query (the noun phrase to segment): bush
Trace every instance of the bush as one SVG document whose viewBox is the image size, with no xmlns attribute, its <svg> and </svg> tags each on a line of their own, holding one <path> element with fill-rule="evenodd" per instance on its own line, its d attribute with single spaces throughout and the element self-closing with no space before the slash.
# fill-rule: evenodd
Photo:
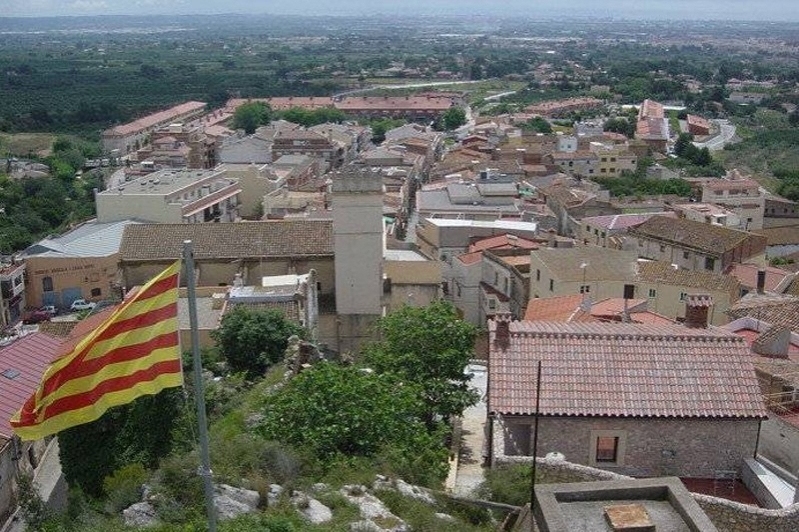
<svg viewBox="0 0 799 532">
<path fill-rule="evenodd" d="M 486 470 L 485 480 L 479 489 L 480 498 L 517 506 L 522 506 L 530 502 L 531 465 L 505 465 Z"/>
<path fill-rule="evenodd" d="M 106 477 L 103 482 L 103 489 L 107 497 L 106 508 L 109 513 L 117 513 L 134 503 L 140 501 L 142 493 L 142 486 L 149 477 L 143 465 L 137 463 L 133 463 L 125 466 L 117 470 L 111 475 Z"/>
<path fill-rule="evenodd" d="M 156 495 L 154 503 L 159 517 L 166 522 L 177 523 L 184 523 L 190 521 L 195 515 L 201 515 L 204 511 L 204 491 L 202 478 L 197 474 L 199 463 L 198 457 L 194 454 L 190 454 L 171 456 L 163 461 L 156 476 L 154 488 Z"/>
</svg>

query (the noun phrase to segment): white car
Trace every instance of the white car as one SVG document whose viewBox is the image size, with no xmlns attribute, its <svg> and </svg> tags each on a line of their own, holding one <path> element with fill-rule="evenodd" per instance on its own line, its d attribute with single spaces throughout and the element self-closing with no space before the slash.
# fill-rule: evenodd
<svg viewBox="0 0 799 532">
<path fill-rule="evenodd" d="M 84 299 L 78 299 L 73 301 L 69 308 L 73 311 L 78 311 L 91 310 L 96 306 L 96 302 L 87 301 Z"/>
</svg>

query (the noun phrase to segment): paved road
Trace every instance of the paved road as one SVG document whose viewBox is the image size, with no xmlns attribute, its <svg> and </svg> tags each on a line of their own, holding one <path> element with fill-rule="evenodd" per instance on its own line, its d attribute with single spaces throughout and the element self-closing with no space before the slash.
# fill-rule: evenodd
<svg viewBox="0 0 799 532">
<path fill-rule="evenodd" d="M 486 80 L 455 80 L 451 81 L 421 82 L 402 84 L 404 83 L 392 84 L 386 84 L 376 85 L 359 89 L 354 89 L 333 95 L 333 98 L 337 98 L 353 94 L 357 94 L 379 89 L 391 89 L 414 88 L 434 87 L 438 86 L 459 85 L 464 85 L 478 83 L 485 81 Z"/>
</svg>

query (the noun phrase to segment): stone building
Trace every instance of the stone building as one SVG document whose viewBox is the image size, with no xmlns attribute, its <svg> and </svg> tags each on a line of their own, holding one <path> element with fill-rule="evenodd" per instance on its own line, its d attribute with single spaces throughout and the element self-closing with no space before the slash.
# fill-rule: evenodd
<svg viewBox="0 0 799 532">
<path fill-rule="evenodd" d="M 767 415 L 749 351 L 743 340 L 724 331 L 675 325 L 652 325 L 621 323 L 580 323 L 516 322 L 500 319 L 490 322 L 488 421 L 492 464 L 501 456 L 531 454 L 537 394 L 540 390 L 538 456 L 558 451 L 572 462 L 639 477 L 670 475 L 695 478 L 713 478 L 720 471 L 739 473 L 744 459 L 754 456 L 761 422 Z M 538 360 L 541 364 L 541 381 L 536 385 Z"/>
</svg>

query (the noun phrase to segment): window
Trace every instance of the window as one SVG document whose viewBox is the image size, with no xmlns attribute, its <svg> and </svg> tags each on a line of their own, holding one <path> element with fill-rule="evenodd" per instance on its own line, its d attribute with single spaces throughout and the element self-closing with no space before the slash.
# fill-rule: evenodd
<svg viewBox="0 0 799 532">
<path fill-rule="evenodd" d="M 661 253 L 665 252 L 666 248 L 666 246 L 664 245 L 660 245 L 660 251 Z"/>
<path fill-rule="evenodd" d="M 494 272 L 494 286 L 497 286 L 499 282 L 499 277 L 497 272 Z"/>
<path fill-rule="evenodd" d="M 651 298 L 655 298 L 657 295 L 656 289 L 652 289 L 650 288 L 648 292 L 648 297 Z"/>
<path fill-rule="evenodd" d="M 706 257 L 705 260 L 705 269 L 708 270 L 713 271 L 715 267 L 715 259 L 710 257 Z"/>
<path fill-rule="evenodd" d="M 592 430 L 590 433 L 589 465 L 601 467 L 616 466 L 623 466 L 626 449 L 626 440 L 627 436 L 626 431 L 620 430 Z"/>
<path fill-rule="evenodd" d="M 610 160 L 610 162 L 616 162 L 616 157 L 611 157 Z"/>
<path fill-rule="evenodd" d="M 605 168 L 601 168 L 600 171 L 600 173 L 607 173 L 607 169 Z"/>
<path fill-rule="evenodd" d="M 685 259 L 689 259 L 690 255 L 690 252 L 684 251 L 683 254 L 683 258 Z"/>
<path fill-rule="evenodd" d="M 497 304 L 497 300 L 494 298 L 489 298 L 488 301 L 488 309 L 493 311 L 496 310 Z"/>
<path fill-rule="evenodd" d="M 590 293 L 590 285 L 581 285 L 580 288 L 580 292 L 581 294 Z"/>
<path fill-rule="evenodd" d="M 503 293 L 508 294 L 509 285 L 509 281 L 508 278 L 504 278 L 503 281 Z"/>
<path fill-rule="evenodd" d="M 42 278 L 42 288 L 43 292 L 52 292 L 53 290 L 53 281 L 52 277 L 47 276 Z"/>
<path fill-rule="evenodd" d="M 536 281 L 539 282 L 540 282 L 541 277 L 541 273 L 540 269 L 537 269 L 536 272 Z"/>
<path fill-rule="evenodd" d="M 682 292 L 680 294 L 680 300 L 683 301 L 686 299 L 688 293 Z"/>
<path fill-rule="evenodd" d="M 101 289 L 99 288 L 92 288 L 91 291 L 91 296 L 94 297 L 100 297 L 101 295 Z"/>
<path fill-rule="evenodd" d="M 550 291 L 554 291 L 554 280 L 552 279 L 550 279 L 549 284 L 549 289 Z"/>
<path fill-rule="evenodd" d="M 618 452 L 619 438 L 614 436 L 597 437 L 596 446 L 596 456 L 595 458 L 597 463 L 608 462 L 616 463 L 618 456 Z"/>
</svg>

